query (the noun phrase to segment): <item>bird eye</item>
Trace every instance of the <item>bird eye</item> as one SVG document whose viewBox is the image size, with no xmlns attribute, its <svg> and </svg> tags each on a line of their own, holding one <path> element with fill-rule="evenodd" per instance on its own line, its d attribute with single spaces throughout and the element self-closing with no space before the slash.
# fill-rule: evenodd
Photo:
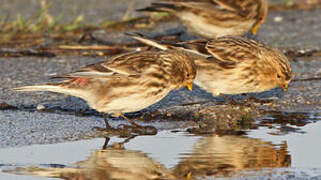
<svg viewBox="0 0 321 180">
<path fill-rule="evenodd" d="M 187 74 L 186 77 L 189 78 L 190 76 L 190 74 Z"/>
<path fill-rule="evenodd" d="M 282 77 L 278 74 L 277 73 L 277 78 L 281 78 Z"/>
</svg>

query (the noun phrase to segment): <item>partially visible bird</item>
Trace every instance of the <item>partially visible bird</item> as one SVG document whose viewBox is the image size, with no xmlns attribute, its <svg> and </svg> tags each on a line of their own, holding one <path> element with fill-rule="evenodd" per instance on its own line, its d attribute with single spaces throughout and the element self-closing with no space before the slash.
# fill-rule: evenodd
<svg viewBox="0 0 321 180">
<path fill-rule="evenodd" d="M 196 54 L 200 57 L 195 59 L 195 63 L 197 67 L 197 75 L 194 83 L 215 96 L 227 94 L 238 94 L 256 92 L 262 92 L 279 86 L 286 92 L 292 77 L 292 70 L 289 61 L 285 55 L 277 49 L 265 46 L 264 44 L 244 38 L 236 36 L 228 36 L 210 40 L 198 40 L 178 43 L 176 44 L 163 44 L 145 37 L 139 34 L 129 34 L 134 38 L 144 43 L 158 48 L 163 50 L 174 49 Z"/>
<path fill-rule="evenodd" d="M 133 126 L 139 126 L 122 115 L 123 113 L 139 111 L 159 101 L 167 95 L 172 90 L 185 86 L 191 91 L 193 81 L 196 76 L 196 66 L 188 53 L 174 50 L 167 51 L 152 51 L 132 52 L 114 57 L 107 61 L 87 66 L 75 72 L 56 76 L 56 78 L 66 78 L 66 80 L 56 83 L 42 85 L 26 86 L 13 89 L 17 91 L 48 91 L 66 94 L 82 98 L 88 103 L 90 107 L 103 114 L 110 113 L 116 116 L 120 116 L 129 121 Z M 105 124 L 107 129 L 112 128 L 104 115 Z"/>
<path fill-rule="evenodd" d="M 161 0 L 160 2 L 154 3 L 149 7 L 138 9 L 138 11 L 167 12 L 177 17 L 187 28 L 191 32 L 209 39 L 229 35 L 236 35 L 241 36 L 250 31 L 255 35 L 256 35 L 260 27 L 266 20 L 268 13 L 268 0 Z"/>
</svg>

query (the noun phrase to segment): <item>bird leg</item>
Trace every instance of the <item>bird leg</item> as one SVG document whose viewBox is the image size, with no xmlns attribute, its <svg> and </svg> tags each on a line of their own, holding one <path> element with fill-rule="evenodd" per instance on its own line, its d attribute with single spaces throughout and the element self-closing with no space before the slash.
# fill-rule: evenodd
<svg viewBox="0 0 321 180">
<path fill-rule="evenodd" d="M 115 129 L 111 127 L 108 122 L 107 118 L 107 114 L 105 113 L 101 113 L 101 114 L 103 117 L 106 127 L 106 128 L 97 127 L 93 127 L 93 130 L 103 131 L 110 130 L 111 131 Z"/>
<path fill-rule="evenodd" d="M 120 113 L 114 114 L 113 115 L 117 117 L 121 117 L 127 120 L 132 126 L 128 125 L 123 125 L 123 127 L 121 128 L 114 128 L 110 126 L 107 120 L 107 114 L 103 113 L 102 114 L 102 115 L 104 119 L 106 127 L 107 128 L 94 127 L 93 129 L 100 131 L 108 132 L 110 134 L 115 134 L 123 136 L 127 136 L 132 134 L 145 135 L 153 135 L 157 134 L 157 130 L 155 127 L 151 126 L 141 126 L 137 124 L 133 121 L 129 119 Z M 106 144 L 102 147 L 106 149 L 108 141 L 106 139 Z"/>
<path fill-rule="evenodd" d="M 112 129 L 112 128 L 109 124 L 107 118 L 107 114 L 106 113 L 102 113 L 102 117 L 103 116 L 106 127 L 106 129 Z"/>
<path fill-rule="evenodd" d="M 133 139 L 138 135 L 131 135 L 131 136 L 127 138 L 123 141 L 118 143 L 113 144 L 112 148 L 113 147 L 119 149 L 123 149 L 125 144 L 129 142 L 129 141 Z"/>
<path fill-rule="evenodd" d="M 140 127 L 140 125 L 136 124 L 134 121 L 128 118 L 127 117 L 120 113 L 116 113 L 112 115 L 116 116 L 120 117 L 119 116 L 126 120 L 132 125 L 135 127 Z"/>
<path fill-rule="evenodd" d="M 102 150 L 106 150 L 108 148 L 119 149 L 123 149 L 123 146 L 131 140 L 135 138 L 138 135 L 130 135 L 130 136 L 121 142 L 115 143 L 111 145 L 108 145 L 109 141 L 110 143 L 110 138 L 108 137 L 105 138 L 105 141 L 103 147 L 102 145 Z"/>
<path fill-rule="evenodd" d="M 127 130 L 132 132 L 136 134 L 143 135 L 153 135 L 157 134 L 157 129 L 155 127 L 151 126 L 141 126 L 137 124 L 132 120 L 131 120 L 123 115 L 124 114 L 118 113 L 113 115 L 118 116 L 119 116 L 123 118 L 129 122 L 132 126 L 124 125 L 123 124 L 123 128 L 125 131 Z"/>
<path fill-rule="evenodd" d="M 102 148 L 102 150 L 108 149 L 107 148 L 107 146 L 110 140 L 110 139 L 111 138 L 107 137 L 106 136 L 104 144 Z"/>
</svg>

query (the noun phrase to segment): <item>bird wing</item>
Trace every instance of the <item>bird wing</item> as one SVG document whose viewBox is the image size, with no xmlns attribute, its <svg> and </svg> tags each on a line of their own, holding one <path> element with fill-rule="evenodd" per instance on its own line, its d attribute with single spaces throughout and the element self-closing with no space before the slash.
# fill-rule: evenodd
<svg viewBox="0 0 321 180">
<path fill-rule="evenodd" d="M 208 40 L 204 39 L 199 39 L 201 40 L 194 40 L 182 42 L 171 45 L 177 47 L 178 47 L 182 49 L 183 50 L 196 54 L 200 55 L 204 57 L 208 57 L 212 55 L 207 51 L 206 47 Z"/>
<path fill-rule="evenodd" d="M 170 2 L 171 5 L 173 5 L 179 9 L 185 8 L 189 9 L 193 11 L 202 12 L 215 12 L 217 10 L 223 9 L 222 7 L 218 6 L 219 5 L 210 1 L 180 1 L 178 2 Z"/>
<path fill-rule="evenodd" d="M 246 0 L 201 0 L 197 1 L 193 0 L 167 0 L 166 2 L 170 3 L 170 4 L 187 8 L 204 10 L 207 11 L 211 12 L 215 10 L 227 11 L 237 13 L 241 15 L 246 15 L 243 13 L 245 10 L 245 6 L 249 4 L 252 1 Z"/>
<path fill-rule="evenodd" d="M 128 34 L 132 37 L 148 45 L 156 47 L 163 50 L 170 49 L 175 49 L 184 51 L 196 54 L 206 58 L 211 61 L 214 61 L 220 64 L 231 65 L 241 61 L 247 60 L 258 59 L 259 53 L 259 47 L 264 45 L 251 40 L 236 36 L 226 36 L 211 40 L 201 39 L 203 40 L 195 40 L 177 43 L 171 44 L 163 44 L 154 40 L 148 38 L 140 34 Z"/>
<path fill-rule="evenodd" d="M 221 8 L 230 11 L 235 12 L 242 16 L 246 16 L 246 6 L 248 5 L 250 1 L 248 0 L 217 0 L 213 0 L 211 1 Z"/>
<path fill-rule="evenodd" d="M 240 7 L 235 4 L 235 0 L 234 1 L 228 0 L 212 0 L 212 2 L 216 4 L 222 8 L 223 9 L 225 9 L 231 11 L 235 11 L 235 12 L 239 11 Z"/>
<path fill-rule="evenodd" d="M 143 11 L 162 12 L 175 12 L 187 9 L 194 11 L 201 11 L 210 12 L 217 8 L 217 4 L 213 2 L 210 0 L 201 0 L 197 1 L 193 0 L 161 0 L 160 2 L 156 2 L 152 3 L 152 5 L 148 7 L 140 9 L 137 9 L 137 11 Z"/>
<path fill-rule="evenodd" d="M 206 47 L 205 47 L 210 54 L 216 59 L 219 61 L 227 63 L 236 63 L 242 61 L 257 59 L 259 55 L 259 48 L 257 47 L 264 46 L 252 40 L 250 40 L 240 37 L 235 37 L 229 36 L 231 37 L 223 37 L 212 40 L 207 43 Z"/>
<path fill-rule="evenodd" d="M 156 64 L 156 60 L 158 59 L 158 54 L 154 52 L 150 51 L 144 51 L 140 52 L 132 52 L 125 54 L 123 54 L 111 60 L 104 63 L 103 66 L 112 71 L 121 75 L 125 75 L 130 76 L 139 75 L 145 72 L 154 64 Z"/>
<path fill-rule="evenodd" d="M 117 56 L 116 56 L 111 59 L 107 61 L 97 63 L 86 66 L 75 72 L 70 73 L 61 75 L 54 76 L 51 78 L 68 78 L 83 77 L 87 78 L 104 77 L 127 76 L 135 76 L 140 74 L 146 70 L 149 67 L 150 63 L 146 63 L 146 61 L 150 60 L 151 62 L 154 58 L 148 58 L 144 59 L 144 56 L 149 56 L 152 54 L 148 53 L 144 54 L 142 53 L 132 52 L 130 53 L 124 54 Z"/>
</svg>

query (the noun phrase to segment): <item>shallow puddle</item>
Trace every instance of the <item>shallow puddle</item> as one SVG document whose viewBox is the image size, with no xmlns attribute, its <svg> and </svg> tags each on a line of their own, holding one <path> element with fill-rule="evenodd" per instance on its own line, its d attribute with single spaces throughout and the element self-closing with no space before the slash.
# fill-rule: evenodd
<svg viewBox="0 0 321 180">
<path fill-rule="evenodd" d="M 155 136 L 138 136 L 125 139 L 115 137 L 86 140 L 55 144 L 26 146 L 17 148 L 0 149 L 0 179 L 40 179 L 57 178 L 78 180 L 97 179 L 209 179 L 217 178 L 250 179 L 262 178 L 264 179 L 321 178 L 321 120 L 319 113 L 312 114 L 306 113 L 302 114 L 298 113 L 282 113 L 277 115 L 265 117 L 258 121 L 259 129 L 247 131 L 245 135 L 221 135 L 217 134 L 203 135 L 193 135 L 180 131 L 161 131 Z"/>
</svg>

